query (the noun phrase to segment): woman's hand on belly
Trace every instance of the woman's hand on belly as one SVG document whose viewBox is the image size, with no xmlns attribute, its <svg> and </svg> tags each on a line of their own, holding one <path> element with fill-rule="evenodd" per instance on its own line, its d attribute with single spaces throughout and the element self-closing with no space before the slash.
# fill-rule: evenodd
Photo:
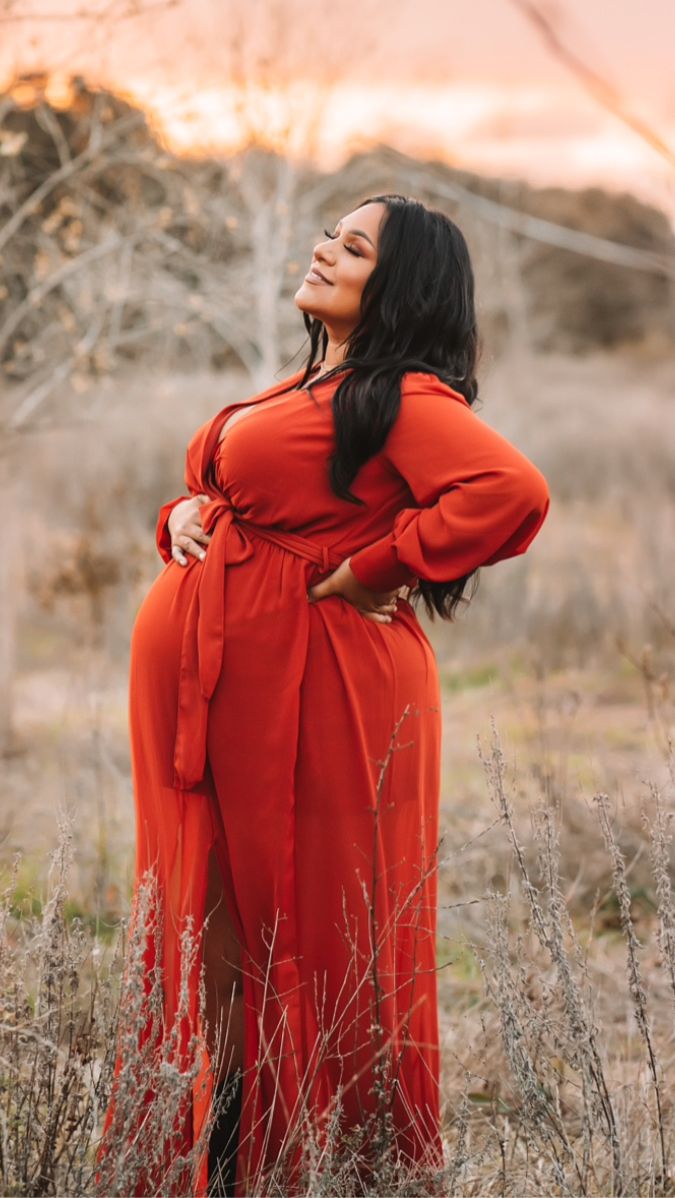
<svg viewBox="0 0 675 1198">
<path fill-rule="evenodd" d="M 168 528 L 171 540 L 172 556 L 180 566 L 187 566 L 187 553 L 201 560 L 204 560 L 206 547 L 211 539 L 202 529 L 200 507 L 208 501 L 208 496 L 203 493 L 176 505 L 168 518 Z"/>
<path fill-rule="evenodd" d="M 364 587 L 357 579 L 350 567 L 350 560 L 348 557 L 335 571 L 308 591 L 308 597 L 312 603 L 333 595 L 343 598 L 354 606 L 367 618 L 379 623 L 390 623 L 396 610 L 396 603 L 400 589 L 379 593 L 373 592 Z"/>
</svg>

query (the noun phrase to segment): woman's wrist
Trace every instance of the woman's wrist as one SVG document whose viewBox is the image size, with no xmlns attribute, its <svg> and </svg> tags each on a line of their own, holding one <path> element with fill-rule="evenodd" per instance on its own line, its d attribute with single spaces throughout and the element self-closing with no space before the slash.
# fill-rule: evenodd
<svg viewBox="0 0 675 1198">
<path fill-rule="evenodd" d="M 176 507 L 191 497 L 183 495 L 164 504 L 159 510 L 156 528 L 156 545 L 161 558 L 167 563 L 172 562 L 172 548 L 171 531 L 169 525 L 172 514 Z"/>
</svg>

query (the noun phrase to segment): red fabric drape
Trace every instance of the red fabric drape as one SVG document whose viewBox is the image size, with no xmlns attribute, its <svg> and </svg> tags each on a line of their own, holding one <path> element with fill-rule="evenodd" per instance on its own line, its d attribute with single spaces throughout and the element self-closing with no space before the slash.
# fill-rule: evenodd
<svg viewBox="0 0 675 1198">
<path fill-rule="evenodd" d="M 526 550 L 546 515 L 549 499 L 544 477 L 517 449 L 478 418 L 461 396 L 429 374 L 405 375 L 400 414 L 383 450 L 363 467 L 353 488 L 365 501 L 363 508 L 338 499 L 329 487 L 326 462 L 334 446 L 331 402 L 336 380 L 316 385 L 313 396 L 295 389 L 300 372 L 251 400 L 257 407 L 224 429 L 230 407 L 198 431 L 187 450 L 186 479 L 189 494 L 208 493 L 202 516 L 213 537 L 205 560 L 181 567 L 170 560 L 165 507 L 160 514 L 157 543 L 167 564 L 141 606 L 132 640 L 130 718 L 137 825 L 137 872 L 155 866 L 166 911 L 161 957 L 165 975 L 165 1029 L 169 1028 L 179 1002 L 179 933 L 191 916 L 198 936 L 203 923 L 207 859 L 212 846 L 218 855 L 228 909 L 242 944 L 246 1022 L 243 1104 L 238 1162 L 238 1195 L 287 1147 L 290 1166 L 301 1152 L 292 1139 L 303 1109 L 320 1120 L 340 1094 L 345 1132 L 378 1110 L 379 1059 L 387 1064 L 386 1084 L 396 1145 L 410 1158 L 440 1164 L 439 1065 L 435 960 L 436 886 L 441 724 L 438 674 L 432 649 L 410 605 L 402 599 L 391 625 L 374 624 L 338 596 L 310 604 L 307 589 L 349 555 L 358 579 L 381 591 L 421 578 L 443 581 Z M 209 1098 L 208 1089 L 185 1120 L 185 1143 L 192 1143 Z M 197 974 L 190 978 L 190 1015 L 197 1033 Z M 205 1162 L 194 1179 L 195 1193 L 205 1193 Z"/>
</svg>

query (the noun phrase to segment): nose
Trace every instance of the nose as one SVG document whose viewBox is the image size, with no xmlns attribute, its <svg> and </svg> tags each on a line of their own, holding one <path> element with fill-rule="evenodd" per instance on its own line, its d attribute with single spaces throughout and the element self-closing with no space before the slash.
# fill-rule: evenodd
<svg viewBox="0 0 675 1198">
<path fill-rule="evenodd" d="M 334 264 L 335 260 L 331 241 L 327 239 L 316 244 L 313 249 L 314 257 L 323 261 Z"/>
</svg>

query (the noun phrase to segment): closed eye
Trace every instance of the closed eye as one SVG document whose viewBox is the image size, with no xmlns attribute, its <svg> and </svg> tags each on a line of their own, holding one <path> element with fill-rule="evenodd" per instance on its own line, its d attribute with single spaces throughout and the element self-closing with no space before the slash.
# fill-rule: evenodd
<svg viewBox="0 0 675 1198">
<path fill-rule="evenodd" d="M 331 233 L 326 229 L 322 230 L 330 240 L 337 239 L 338 234 Z M 348 251 L 355 256 L 359 257 L 363 256 L 350 246 L 344 246 Z"/>
</svg>

